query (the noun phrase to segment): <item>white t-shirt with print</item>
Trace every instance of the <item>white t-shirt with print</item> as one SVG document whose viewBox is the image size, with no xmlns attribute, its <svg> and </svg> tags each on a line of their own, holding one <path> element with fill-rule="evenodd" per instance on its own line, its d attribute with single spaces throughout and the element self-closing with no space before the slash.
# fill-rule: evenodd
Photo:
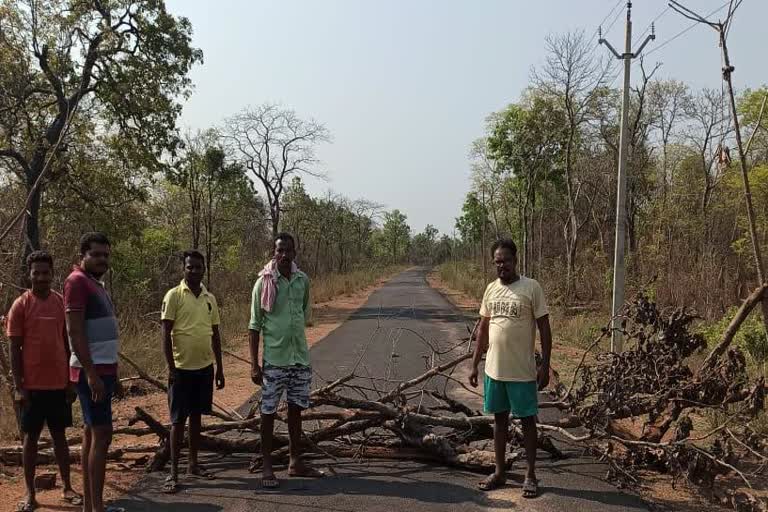
<svg viewBox="0 0 768 512">
<path fill-rule="evenodd" d="M 521 276 L 518 280 L 506 286 L 498 279 L 487 286 L 480 308 L 480 316 L 490 318 L 489 345 L 485 365 L 485 371 L 488 376 L 497 381 L 525 382 L 536 381 L 535 348 L 536 320 L 548 314 L 548 309 L 542 288 L 536 280 Z"/>
</svg>

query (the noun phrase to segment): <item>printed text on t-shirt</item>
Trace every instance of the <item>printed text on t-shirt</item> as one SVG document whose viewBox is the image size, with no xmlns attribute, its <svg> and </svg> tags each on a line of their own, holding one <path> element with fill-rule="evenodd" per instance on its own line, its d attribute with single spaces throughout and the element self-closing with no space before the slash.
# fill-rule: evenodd
<svg viewBox="0 0 768 512">
<path fill-rule="evenodd" d="M 487 305 L 490 311 L 492 316 L 505 316 L 511 318 L 519 318 L 520 314 L 520 304 L 518 301 L 504 300 L 502 301 L 489 301 Z"/>
</svg>

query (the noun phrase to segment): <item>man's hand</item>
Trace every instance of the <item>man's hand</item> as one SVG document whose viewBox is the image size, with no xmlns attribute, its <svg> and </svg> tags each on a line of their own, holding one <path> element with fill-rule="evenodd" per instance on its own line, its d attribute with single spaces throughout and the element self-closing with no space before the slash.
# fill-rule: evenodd
<svg viewBox="0 0 768 512">
<path fill-rule="evenodd" d="M 93 372 L 87 376 L 87 381 L 92 394 L 92 400 L 97 403 L 105 400 L 106 396 L 106 390 L 103 381 L 100 376 Z"/>
<path fill-rule="evenodd" d="M 119 376 L 116 376 L 116 380 L 115 384 L 114 395 L 116 398 L 121 399 L 125 397 L 125 389 L 123 385 L 123 384 L 119 378 Z"/>
<path fill-rule="evenodd" d="M 223 369 L 219 368 L 218 367 L 216 373 L 215 377 L 216 385 L 216 389 L 219 390 L 224 389 L 225 385 L 225 379 Z"/>
<path fill-rule="evenodd" d="M 472 387 L 477 387 L 478 385 L 478 368 L 475 366 L 472 370 L 471 374 L 470 372 L 469 382 Z"/>
<path fill-rule="evenodd" d="M 262 368 L 258 364 L 252 365 L 251 374 L 251 379 L 254 384 L 259 385 L 263 385 L 263 377 Z"/>
<path fill-rule="evenodd" d="M 538 390 L 543 390 L 548 386 L 550 379 L 550 369 L 549 365 L 542 364 L 538 369 L 537 381 L 538 385 Z"/>
<path fill-rule="evenodd" d="M 74 383 L 69 383 L 66 389 L 66 399 L 68 404 L 71 405 L 76 401 L 77 397 L 76 387 Z"/>
<path fill-rule="evenodd" d="M 20 408 L 29 402 L 30 395 L 28 390 L 20 389 L 16 389 L 14 392 L 14 398 L 13 396 L 14 401 Z"/>
</svg>

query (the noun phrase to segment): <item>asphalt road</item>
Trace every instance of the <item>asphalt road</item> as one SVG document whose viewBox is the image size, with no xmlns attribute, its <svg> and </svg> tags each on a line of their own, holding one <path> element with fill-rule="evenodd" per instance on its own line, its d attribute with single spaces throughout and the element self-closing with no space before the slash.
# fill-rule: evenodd
<svg viewBox="0 0 768 512">
<path fill-rule="evenodd" d="M 624 493 L 602 480 L 606 467 L 572 452 L 566 460 L 553 461 L 541 453 L 538 473 L 543 494 L 536 500 L 526 500 L 521 497 L 522 467 L 514 468 L 507 487 L 484 494 L 475 489 L 480 475 L 408 461 L 318 460 L 315 465 L 332 467 L 335 474 L 322 480 L 288 479 L 284 470 L 277 472 L 283 483 L 278 491 L 263 491 L 259 485 L 260 475 L 246 472 L 250 455 L 207 456 L 204 463 L 218 475 L 215 481 L 182 481 L 182 491 L 172 497 L 159 492 L 164 475 L 149 475 L 127 496 L 115 503 L 131 511 L 227 512 L 250 511 L 266 512 L 309 511 L 367 512 L 478 511 L 508 510 L 568 512 L 581 511 L 610 512 L 638 512 L 650 509 L 639 497 Z M 411 378 L 423 373 L 427 362 L 423 356 L 432 352 L 428 344 L 446 349 L 467 335 L 466 320 L 460 312 L 426 283 L 424 269 L 403 272 L 371 295 L 366 305 L 311 350 L 313 368 L 319 377 L 329 381 L 346 374 L 357 365 L 357 373 L 395 380 Z M 454 387 L 453 394 L 479 408 L 480 404 L 474 396 Z M 469 372 L 464 365 L 454 376 L 465 380 Z M 379 381 L 382 389 L 387 382 Z"/>
</svg>

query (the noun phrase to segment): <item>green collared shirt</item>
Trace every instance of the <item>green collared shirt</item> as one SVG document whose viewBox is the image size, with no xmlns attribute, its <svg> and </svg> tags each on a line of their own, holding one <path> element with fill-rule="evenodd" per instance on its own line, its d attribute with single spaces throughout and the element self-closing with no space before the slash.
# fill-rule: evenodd
<svg viewBox="0 0 768 512">
<path fill-rule="evenodd" d="M 290 280 L 281 275 L 278 279 L 276 299 L 271 312 L 264 311 L 261 306 L 261 297 L 263 277 L 258 279 L 253 289 L 249 329 L 262 333 L 264 346 L 263 357 L 264 363 L 274 366 L 285 367 L 297 365 L 310 366 L 309 351 L 305 331 L 305 327 L 311 315 L 310 292 L 310 285 L 308 276 L 299 270 L 291 276 Z"/>
</svg>

